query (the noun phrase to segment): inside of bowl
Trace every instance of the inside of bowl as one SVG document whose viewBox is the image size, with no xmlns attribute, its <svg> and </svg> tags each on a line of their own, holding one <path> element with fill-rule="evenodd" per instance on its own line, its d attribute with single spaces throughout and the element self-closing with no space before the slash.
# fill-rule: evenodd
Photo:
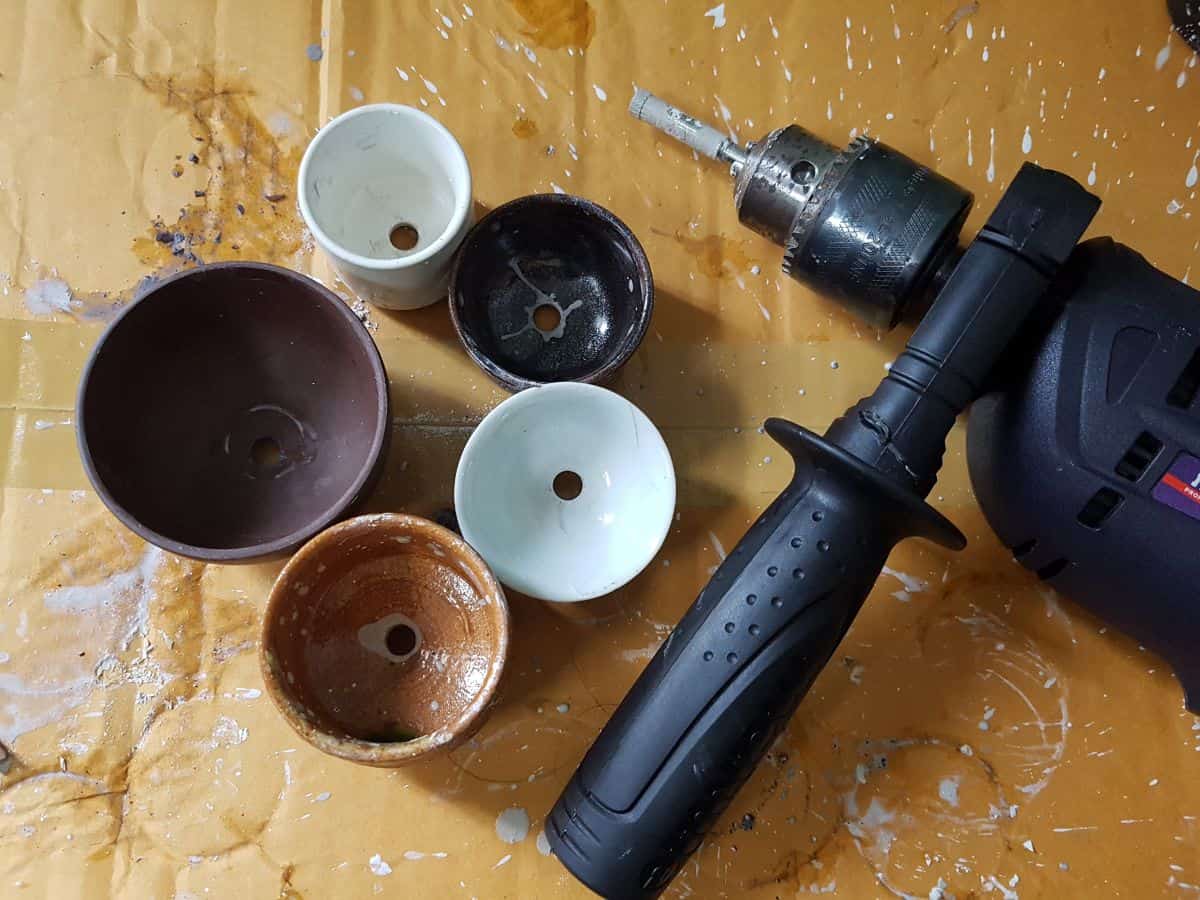
<svg viewBox="0 0 1200 900">
<path fill-rule="evenodd" d="M 469 237 L 462 251 L 452 300 L 468 347 L 506 372 L 537 383 L 586 379 L 637 347 L 651 303 L 650 288 L 635 261 L 629 237 L 615 225 L 586 207 L 534 197 L 512 203 L 489 216 Z"/>
<path fill-rule="evenodd" d="M 316 553 L 300 555 L 276 589 L 264 636 L 264 648 L 273 673 L 295 709 L 313 727 L 332 735 L 380 743 L 402 742 L 443 730 L 450 734 L 480 696 L 494 670 L 503 663 L 500 650 L 503 609 L 470 564 L 448 546 L 424 532 L 401 532 L 386 526 L 374 530 L 354 529 Z"/>
<path fill-rule="evenodd" d="M 420 116 L 404 110 L 376 109 L 343 119 L 327 128 L 313 148 L 304 187 L 310 211 L 325 235 L 341 248 L 364 257 L 381 260 L 397 259 L 423 251 L 447 231 L 455 217 L 455 211 L 469 191 L 468 179 L 459 168 L 461 153 L 452 138 Z"/>
<path fill-rule="evenodd" d="M 386 421 L 386 395 L 369 336 L 312 282 L 287 272 L 251 267 L 211 267 L 162 285 L 128 312 L 108 334 L 95 359 L 82 400 L 85 441 L 98 478 L 124 512 L 149 530 L 186 545 L 207 550 L 234 550 L 282 540 L 339 511 L 354 497 L 345 496 L 373 465 Z"/>
<path fill-rule="evenodd" d="M 662 438 L 643 413 L 618 395 L 592 386 L 571 384 L 537 388 L 517 394 L 478 427 L 458 475 L 458 514 L 466 537 L 507 586 L 547 599 L 571 601 L 599 596 L 627 582 L 648 563 L 663 543 L 674 512 L 675 486 L 672 462 Z"/>
</svg>

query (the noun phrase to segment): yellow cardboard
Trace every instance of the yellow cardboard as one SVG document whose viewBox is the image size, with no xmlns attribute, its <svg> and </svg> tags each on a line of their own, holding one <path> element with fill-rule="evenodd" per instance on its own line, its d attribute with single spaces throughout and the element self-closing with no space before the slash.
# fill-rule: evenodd
<svg viewBox="0 0 1200 900">
<path fill-rule="evenodd" d="M 45 0 L 9 0 L 0 12 L 0 737 L 11 755 L 0 781 L 0 897 L 587 897 L 545 850 L 543 817 L 599 728 L 727 550 L 791 475 L 787 456 L 757 429 L 768 414 L 820 428 L 875 384 L 906 333 L 877 334 L 779 273 L 779 250 L 738 225 L 725 176 L 625 114 L 635 82 L 727 127 L 744 141 L 796 120 L 835 143 L 869 132 L 974 190 L 973 233 L 1025 159 L 1069 172 L 1105 199 L 1092 233 L 1115 235 L 1179 278 L 1197 264 L 1196 181 L 1199 70 L 1159 2 L 830 2 L 620 3 L 613 0 L 323 0 Z M 565 609 L 513 595 L 514 645 L 497 710 L 474 742 L 435 762 L 392 772 L 324 758 L 290 732 L 263 694 L 255 651 L 265 596 L 280 564 L 207 568 L 148 548 L 108 515 L 87 483 L 73 443 L 73 392 L 104 319 L 132 297 L 139 282 L 199 259 L 266 259 L 310 272 L 346 295 L 302 228 L 292 188 L 300 153 L 317 126 L 350 106 L 382 100 L 418 105 L 446 123 L 468 152 L 481 210 L 528 192 L 567 190 L 608 205 L 643 241 L 654 269 L 658 302 L 647 340 L 613 385 L 660 425 L 678 467 L 679 519 L 656 562 L 615 596 Z M 1200 885 L 1200 732 L 1165 664 L 1042 586 L 1009 559 L 972 503 L 959 424 L 932 500 L 972 541 L 959 555 L 915 541 L 900 546 L 854 627 L 796 718 L 668 893 L 672 896 L 771 898 L 823 892 L 844 896 L 1186 896 Z M 369 508 L 430 514 L 450 505 L 454 461 L 473 424 L 503 397 L 459 350 L 443 304 L 416 313 L 365 312 L 391 376 L 395 426 L 386 475 Z M 510 806 L 528 811 L 530 834 L 506 844 L 496 822 Z"/>
</svg>

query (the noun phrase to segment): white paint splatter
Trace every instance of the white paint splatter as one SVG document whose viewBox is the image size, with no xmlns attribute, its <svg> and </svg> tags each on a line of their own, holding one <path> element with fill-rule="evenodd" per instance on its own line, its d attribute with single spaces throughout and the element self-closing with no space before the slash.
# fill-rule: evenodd
<svg viewBox="0 0 1200 900">
<path fill-rule="evenodd" d="M 990 183 L 994 182 L 996 173 L 995 160 L 995 131 L 993 127 L 988 130 L 990 134 L 989 141 L 989 163 L 985 173 L 987 181 Z"/>
<path fill-rule="evenodd" d="M 544 830 L 538 832 L 538 834 L 535 841 L 537 850 L 542 856 L 549 856 L 551 853 L 551 847 Z"/>
<path fill-rule="evenodd" d="M 243 727 L 233 718 L 226 716 L 219 716 L 215 722 L 210 741 L 213 748 L 238 746 L 248 739 L 248 729 Z"/>
<path fill-rule="evenodd" d="M 1173 198 L 1167 203 L 1166 210 L 1169 215 L 1174 215 L 1180 211 L 1183 207 L 1179 201 Z"/>
<path fill-rule="evenodd" d="M 371 871 L 374 875 L 382 877 L 392 874 L 392 869 L 390 865 L 381 858 L 380 854 L 376 853 L 369 860 L 368 864 Z"/>
<path fill-rule="evenodd" d="M 607 93 L 597 84 L 593 84 L 593 89 L 596 96 L 600 101 L 605 102 L 607 101 Z"/>
<path fill-rule="evenodd" d="M 1100 67 L 1098 74 L 1098 81 L 1103 81 L 1107 75 L 1106 68 Z"/>
<path fill-rule="evenodd" d="M 356 86 L 350 86 L 348 90 L 351 97 L 355 102 L 362 102 L 364 99 L 364 94 L 362 90 Z"/>
<path fill-rule="evenodd" d="M 530 827 L 530 818 L 525 809 L 520 807 L 511 807 L 502 811 L 495 822 L 495 831 L 500 840 L 508 844 L 518 844 L 527 837 Z"/>
<path fill-rule="evenodd" d="M 983 62 L 987 62 L 989 59 L 989 48 L 986 44 L 982 51 L 981 57 Z"/>
<path fill-rule="evenodd" d="M 433 94 L 438 94 L 438 88 L 435 83 L 430 80 L 426 78 L 422 77 L 424 85 L 428 91 Z"/>
<path fill-rule="evenodd" d="M 510 862 L 512 858 L 512 854 L 507 854 L 500 859 L 492 868 L 494 870 L 498 869 L 503 866 Z"/>
<path fill-rule="evenodd" d="M 1033 141 L 1030 126 L 1026 125 L 1022 139 L 1021 148 L 1024 155 L 1028 155 L 1032 151 Z"/>
<path fill-rule="evenodd" d="M 50 315 L 60 312 L 69 312 L 79 305 L 66 282 L 57 278 L 48 278 L 39 280 L 25 291 L 25 302 L 28 309 L 33 315 Z"/>
<path fill-rule="evenodd" d="M 255 688 L 236 688 L 234 692 L 235 699 L 244 701 L 257 699 L 262 696 L 262 690 Z"/>
<path fill-rule="evenodd" d="M 327 801 L 331 798 L 331 792 L 327 791 L 323 791 L 315 796 L 313 802 L 316 803 L 323 803 Z"/>
<path fill-rule="evenodd" d="M 901 602 L 909 602 L 912 594 L 924 592 L 929 589 L 930 583 L 925 580 L 885 566 L 881 574 L 893 577 L 902 583 L 904 589 L 891 593 L 893 597 Z"/>
<path fill-rule="evenodd" d="M 1169 37 L 1167 42 L 1157 54 L 1155 60 L 1155 69 L 1160 72 L 1169 60 L 1171 47 Z"/>
<path fill-rule="evenodd" d="M 1197 159 L 1200 159 L 1200 150 L 1193 158 L 1192 164 L 1187 173 L 1185 179 L 1185 187 L 1190 189 L 1195 187 L 1200 179 L 1200 172 L 1197 167 Z"/>
<path fill-rule="evenodd" d="M 967 163 L 968 167 L 972 167 L 974 162 L 973 145 L 973 136 L 972 129 L 968 128 L 967 137 Z"/>
<path fill-rule="evenodd" d="M 959 803 L 959 792 L 960 778 L 957 776 L 942 778 L 939 784 L 939 796 L 942 801 L 953 807 L 958 807 Z"/>
<path fill-rule="evenodd" d="M 718 537 L 713 531 L 709 531 L 708 536 L 712 544 L 713 549 L 720 561 L 724 561 L 727 555 L 726 551 Z"/>
<path fill-rule="evenodd" d="M 397 66 L 396 65 L 395 70 L 398 76 L 404 81 L 408 81 L 410 77 L 401 67 Z"/>
<path fill-rule="evenodd" d="M 1087 184 L 1090 186 L 1094 186 L 1097 179 L 1097 165 L 1094 161 L 1087 176 Z"/>
<path fill-rule="evenodd" d="M 1001 894 L 1003 900 L 1019 900 L 1019 895 L 1016 891 L 1010 890 L 1008 886 L 1004 885 L 995 875 L 988 877 L 986 880 L 981 877 L 981 882 L 985 891 L 989 892 L 993 890 L 998 890 Z"/>
<path fill-rule="evenodd" d="M 722 3 L 705 12 L 704 15 L 713 19 L 713 29 L 723 28 L 726 23 L 725 4 Z"/>
</svg>

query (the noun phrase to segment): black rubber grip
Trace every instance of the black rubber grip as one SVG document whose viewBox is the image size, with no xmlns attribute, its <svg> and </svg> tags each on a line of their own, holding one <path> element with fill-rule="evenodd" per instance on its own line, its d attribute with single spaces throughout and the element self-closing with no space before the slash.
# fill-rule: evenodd
<svg viewBox="0 0 1200 900">
<path fill-rule="evenodd" d="M 796 473 L 789 487 L 772 503 L 732 552 L 645 670 L 593 746 L 549 818 L 548 837 L 556 853 L 583 882 L 606 897 L 655 897 L 669 882 L 761 758 L 839 644 L 897 540 L 914 531 L 960 546 L 962 536 L 918 499 L 885 483 L 871 469 L 797 426 L 772 419 L 768 428 L 796 457 Z"/>
</svg>

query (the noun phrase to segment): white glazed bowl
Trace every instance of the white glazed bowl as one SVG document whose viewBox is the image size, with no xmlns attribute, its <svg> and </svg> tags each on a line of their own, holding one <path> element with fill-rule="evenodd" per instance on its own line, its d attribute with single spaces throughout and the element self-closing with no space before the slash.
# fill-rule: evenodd
<svg viewBox="0 0 1200 900">
<path fill-rule="evenodd" d="M 363 299 L 385 308 L 412 309 L 426 306 L 446 296 L 451 259 L 472 224 L 472 191 L 470 169 L 461 146 L 444 126 L 423 111 L 396 104 L 375 104 L 355 108 L 331 120 L 311 141 L 302 159 L 298 179 L 298 202 L 306 225 L 345 281 Z M 415 229 L 416 245 L 400 250 L 391 240 L 392 231 L 403 225 Z"/>
<path fill-rule="evenodd" d="M 543 600 L 574 602 L 601 596 L 626 584 L 649 564 L 662 545 L 672 522 L 675 503 L 675 479 L 671 457 L 657 428 L 635 405 L 613 392 L 589 384 L 562 382 L 531 388 L 509 398 L 489 413 L 470 437 L 460 459 L 455 479 L 455 507 L 463 537 L 487 562 L 501 582 L 515 590 Z M 583 490 L 573 499 L 562 499 L 555 491 L 563 472 L 578 474 Z"/>
</svg>

